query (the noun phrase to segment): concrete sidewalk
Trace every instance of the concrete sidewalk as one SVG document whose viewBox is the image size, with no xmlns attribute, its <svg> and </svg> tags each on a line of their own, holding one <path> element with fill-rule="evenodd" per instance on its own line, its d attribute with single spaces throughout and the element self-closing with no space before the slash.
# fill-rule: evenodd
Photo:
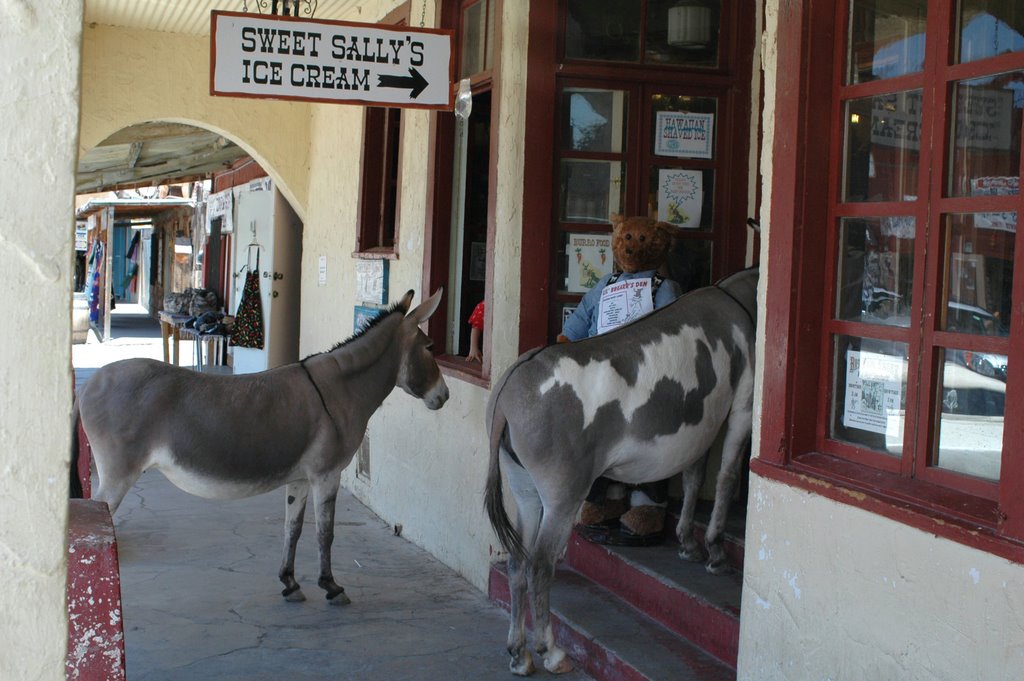
<svg viewBox="0 0 1024 681">
<path fill-rule="evenodd" d="M 184 494 L 157 471 L 145 473 L 114 516 L 120 563 L 128 681 L 186 680 L 293 681 L 321 679 L 468 681 L 508 680 L 507 615 L 461 577 L 421 549 L 394 534 L 392 529 L 345 490 L 339 494 L 333 555 L 335 579 L 344 586 L 353 603 L 342 607 L 328 605 L 316 583 L 318 563 L 311 508 L 297 550 L 296 575 L 308 600 L 301 603 L 284 602 L 276 576 L 281 558 L 284 506 L 284 490 L 239 501 L 210 501 Z M 112 333 L 113 341 L 73 346 L 73 357 L 79 386 L 101 365 L 131 356 L 163 357 L 157 323 L 135 317 L 136 331 Z M 111 328 L 128 329 L 127 315 L 139 312 L 119 303 Z M 585 674 L 575 672 L 558 677 L 567 681 L 589 680 Z M 183 363 L 190 357 L 183 345 Z M 536 676 L 549 676 L 541 667 Z"/>
</svg>

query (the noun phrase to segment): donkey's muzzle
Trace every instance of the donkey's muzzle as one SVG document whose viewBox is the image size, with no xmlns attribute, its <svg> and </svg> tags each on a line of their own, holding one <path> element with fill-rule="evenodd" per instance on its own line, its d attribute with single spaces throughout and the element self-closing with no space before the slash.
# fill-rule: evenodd
<svg viewBox="0 0 1024 681">
<path fill-rule="evenodd" d="M 429 409 L 434 410 L 440 409 L 449 398 L 449 389 L 442 377 L 423 397 L 422 400 Z"/>
</svg>

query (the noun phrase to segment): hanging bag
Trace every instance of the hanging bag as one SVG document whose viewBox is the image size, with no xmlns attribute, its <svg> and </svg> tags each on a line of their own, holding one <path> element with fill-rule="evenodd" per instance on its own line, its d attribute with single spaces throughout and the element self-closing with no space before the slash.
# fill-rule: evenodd
<svg viewBox="0 0 1024 681">
<path fill-rule="evenodd" d="M 248 271 L 241 298 L 239 303 L 231 333 L 230 344 L 237 347 L 264 349 L 264 332 L 260 286 L 259 252 L 257 249 L 256 267 Z"/>
</svg>

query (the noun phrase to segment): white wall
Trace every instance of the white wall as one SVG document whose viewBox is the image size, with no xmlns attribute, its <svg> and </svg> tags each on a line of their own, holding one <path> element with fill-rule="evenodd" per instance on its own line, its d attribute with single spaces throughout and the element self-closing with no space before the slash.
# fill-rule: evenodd
<svg viewBox="0 0 1024 681">
<path fill-rule="evenodd" d="M 738 677 L 741 681 L 841 680 L 846 681 L 1015 681 L 1024 677 L 1024 567 L 833 500 L 752 475 L 747 520 Z M 762 263 L 768 263 L 771 235 L 772 146 L 774 142 L 778 11 L 780 0 L 768 0 L 762 58 L 765 65 L 765 97 L 763 155 Z M 755 457 L 757 452 L 761 407 L 759 396 L 755 405 Z M 763 308 L 765 286 L 771 284 L 763 266 L 760 295 Z M 758 342 L 758 366 L 763 366 L 764 332 Z M 758 371 L 756 394 L 760 396 L 763 373 Z"/>
<path fill-rule="evenodd" d="M 69 474 L 71 387 L 71 326 L 74 216 L 73 177 L 77 147 L 79 58 L 82 0 L 0 3 L 0 179 L 0 261 L 0 300 L 5 320 L 0 339 L 0 384 L 4 390 L 0 411 L 0 584 L 0 679 L 63 679 L 67 640 L 65 600 L 67 503 Z"/>
<path fill-rule="evenodd" d="M 487 468 L 487 440 L 483 431 L 488 390 L 448 375 L 451 397 L 443 409 L 434 413 L 401 391 L 394 392 L 369 424 L 370 480 L 359 479 L 353 466 L 343 474 L 343 483 L 387 522 L 402 525 L 404 537 L 425 548 L 483 590 L 497 544 L 482 509 L 482 490 Z M 356 107 L 316 105 L 313 112 L 311 143 L 317 153 L 311 157 L 309 212 L 304 231 L 301 340 L 301 356 L 320 351 L 351 334 L 355 287 L 351 253 L 355 250 L 358 198 L 358 170 L 363 111 Z M 527 3 L 505 2 L 505 14 L 496 25 L 503 40 L 500 110 L 492 133 L 499 136 L 494 275 L 493 315 L 504 329 L 518 326 L 523 170 Z M 432 292 L 420 291 L 424 254 L 430 113 L 407 109 L 403 114 L 402 180 L 398 234 L 398 259 L 390 262 L 391 303 L 411 288 L 418 292 L 414 305 Z M 495 379 L 518 356 L 517 335 L 497 333 L 492 339 L 492 372 Z M 318 257 L 327 256 L 327 281 L 318 285 Z M 433 13 L 432 3 L 428 3 L 428 25 Z"/>
</svg>

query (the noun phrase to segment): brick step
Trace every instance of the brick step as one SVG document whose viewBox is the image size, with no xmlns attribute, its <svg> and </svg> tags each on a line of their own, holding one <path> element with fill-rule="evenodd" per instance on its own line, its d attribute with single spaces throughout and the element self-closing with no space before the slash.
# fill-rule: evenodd
<svg viewBox="0 0 1024 681">
<path fill-rule="evenodd" d="M 583 575 L 563 565 L 559 567 L 551 593 L 552 624 L 558 644 L 566 650 L 579 668 L 599 681 L 731 681 L 735 679 L 734 669 L 627 603 L 622 599 Z M 496 563 L 491 569 L 489 591 L 491 599 L 505 608 L 509 609 L 509 590 L 505 563 Z"/>
<path fill-rule="evenodd" d="M 574 532 L 570 539 L 564 565 L 593 581 L 667 628 L 731 667 L 735 668 L 738 653 L 740 604 L 742 584 L 742 571 L 716 576 L 708 573 L 702 564 L 689 562 L 677 557 L 678 544 L 670 540 L 659 546 L 637 547 L 606 546 L 593 544 Z"/>
</svg>

